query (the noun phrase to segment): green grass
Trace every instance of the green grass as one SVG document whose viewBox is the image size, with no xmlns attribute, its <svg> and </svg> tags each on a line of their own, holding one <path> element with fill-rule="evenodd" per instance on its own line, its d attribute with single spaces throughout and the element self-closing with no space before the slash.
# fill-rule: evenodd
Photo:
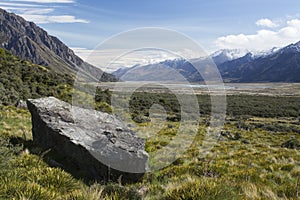
<svg viewBox="0 0 300 200">
<path fill-rule="evenodd" d="M 31 133 L 31 121 L 30 114 L 28 111 L 11 107 L 1 106 L 0 109 L 0 170 L 0 199 L 28 199 L 33 200 L 66 199 L 86 199 L 90 200 L 99 199 L 115 199 L 121 196 L 133 194 L 131 190 L 125 187 L 118 193 L 111 192 L 113 187 L 120 188 L 120 186 L 111 184 L 108 191 L 108 186 L 96 184 L 88 186 L 82 181 L 76 179 L 62 169 L 49 167 L 42 157 L 43 154 L 39 148 L 33 145 Z"/>
<path fill-rule="evenodd" d="M 28 61 L 22 60 L 1 48 L 0 49 L 0 103 L 4 105 L 14 105 L 20 100 L 25 100 L 29 98 L 37 98 L 45 96 L 54 96 L 63 98 L 67 100 L 71 98 L 68 96 L 64 96 L 65 91 L 67 86 L 72 85 L 73 79 L 70 75 L 64 74 L 59 74 L 49 69 L 39 65 L 33 64 Z"/>
<path fill-rule="evenodd" d="M 297 199 L 296 192 L 297 181 L 299 176 L 295 171 L 299 170 L 300 158 L 300 154 L 299 150 L 281 148 L 281 143 L 293 137 L 300 139 L 299 134 L 291 132 L 287 133 L 283 132 L 273 132 L 257 129 L 252 131 L 241 130 L 229 123 L 225 128 L 231 132 L 241 131 L 243 140 L 248 140 L 250 144 L 245 144 L 240 140 L 235 141 L 229 140 L 220 141 L 214 148 L 208 158 L 201 160 L 197 154 L 199 150 L 192 146 L 183 157 L 183 161 L 176 165 L 170 166 L 161 171 L 155 173 L 155 179 L 159 180 L 160 187 L 159 190 L 164 198 L 169 199 L 280 199 Z M 152 199 L 152 195 L 159 191 L 150 189 L 147 198 Z M 201 143 L 201 136 L 199 141 L 194 141 Z"/>
<path fill-rule="evenodd" d="M 201 149 L 209 120 L 210 108 L 209 95 L 199 95 L 198 99 L 201 115 L 199 128 L 190 146 L 176 161 L 160 170 L 147 173 L 141 182 L 133 184 L 123 185 L 119 183 L 87 183 L 77 179 L 62 169 L 50 167 L 46 161 L 53 159 L 57 161 L 62 158 L 54 153 L 42 150 L 32 142 L 31 125 L 31 118 L 29 112 L 9 105 L 14 105 L 19 99 L 36 98 L 51 95 L 70 102 L 73 94 L 77 96 L 78 103 L 82 105 L 90 104 L 100 111 L 111 112 L 115 111 L 110 105 L 111 92 L 107 90 L 102 91 L 98 88 L 94 97 L 82 91 L 74 91 L 72 84 L 72 77 L 57 74 L 44 67 L 21 60 L 0 48 L 0 104 L 5 106 L 0 106 L 0 199 L 35 199 L 39 200 L 60 199 L 80 199 L 84 200 L 111 199 L 249 199 L 299 199 L 300 192 L 300 152 L 296 149 L 283 148 L 282 144 L 288 141 L 300 142 L 300 97 L 278 97 L 239 95 L 227 96 L 227 118 L 224 132 L 231 136 L 222 136 L 219 141 L 204 159 Z M 189 133 L 195 126 L 185 127 L 183 136 L 178 141 L 174 141 L 178 134 L 180 117 L 180 109 L 179 104 L 174 95 L 135 92 L 129 102 L 129 113 L 124 117 L 133 119 L 137 122 L 137 128 L 143 136 L 147 138 L 146 149 L 150 154 L 154 154 L 170 145 L 183 145 L 185 141 L 190 139 Z M 153 120 L 149 123 L 149 110 L 153 104 L 160 104 L 166 110 L 167 120 L 164 124 L 158 121 Z M 126 99 L 120 97 L 119 105 L 126 105 Z M 150 160 L 150 164 L 160 164 L 160 159 Z"/>
<path fill-rule="evenodd" d="M 96 183 L 89 185 L 73 177 L 62 169 L 49 167 L 45 160 L 43 151 L 33 144 L 31 134 L 31 119 L 28 111 L 5 106 L 0 106 L 0 199 L 107 199 L 221 199 L 298 199 L 300 168 L 300 150 L 282 148 L 281 145 L 292 138 L 299 141 L 300 136 L 297 131 L 300 127 L 299 122 L 292 117 L 278 118 L 240 117 L 228 117 L 224 129 L 232 135 L 239 131 L 241 137 L 237 141 L 223 136 L 206 158 L 202 158 L 200 149 L 206 132 L 206 117 L 202 116 L 198 132 L 190 148 L 178 159 L 171 165 L 157 171 L 147 173 L 141 182 L 133 184 L 123 185 L 116 183 Z M 168 121 L 162 126 L 158 123 L 146 123 L 138 125 L 136 129 L 145 130 L 160 128 L 159 133 L 150 132 L 147 139 L 146 150 L 154 153 L 158 150 L 164 148 L 177 134 L 179 123 Z M 265 128 L 266 124 L 281 125 L 275 129 Z M 286 129 L 293 125 L 293 129 Z"/>
</svg>

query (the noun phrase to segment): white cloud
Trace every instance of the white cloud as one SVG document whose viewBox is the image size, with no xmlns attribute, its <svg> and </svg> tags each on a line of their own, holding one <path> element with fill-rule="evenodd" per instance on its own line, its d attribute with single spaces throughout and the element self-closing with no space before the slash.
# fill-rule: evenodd
<svg viewBox="0 0 300 200">
<path fill-rule="evenodd" d="M 50 8 L 21 8 L 2 6 L 0 5 L 1 8 L 6 10 L 9 11 L 15 12 L 17 11 L 22 13 L 24 13 L 20 15 L 44 15 L 50 13 L 54 11 L 54 9 Z"/>
<path fill-rule="evenodd" d="M 89 23 L 89 21 L 82 19 L 78 19 L 74 16 L 69 15 L 51 16 L 35 14 L 21 14 L 22 17 L 29 21 L 32 21 L 39 24 L 54 23 Z"/>
<path fill-rule="evenodd" d="M 42 3 L 75 3 L 75 0 L 9 0 L 12 2 L 27 2 Z"/>
<path fill-rule="evenodd" d="M 54 11 L 54 9 L 52 8 L 38 8 L 34 9 L 23 9 L 23 13 L 25 13 L 22 15 L 42 15 L 50 13 Z"/>
<path fill-rule="evenodd" d="M 232 35 L 224 36 L 219 38 L 215 41 L 215 45 L 219 48 L 226 49 L 238 49 L 261 50 L 265 50 L 270 49 L 274 47 L 281 47 L 300 41 L 300 19 L 294 19 L 287 21 L 286 25 L 278 30 L 274 31 L 263 29 L 259 30 L 256 34 L 250 35 L 244 34 Z"/>
<path fill-rule="evenodd" d="M 24 14 L 29 15 L 41 15 L 50 13 L 54 11 L 54 9 L 52 8 L 47 8 L 43 9 L 28 9 L 24 11 Z"/>
<path fill-rule="evenodd" d="M 261 19 L 256 22 L 257 27 L 258 26 L 272 28 L 278 27 L 279 25 L 269 19 L 265 18 L 263 19 Z"/>
<path fill-rule="evenodd" d="M 74 3 L 77 1 L 73 0 L 9 0 L 5 2 L 0 2 L 0 8 L 2 8 L 11 12 L 13 12 L 21 16 L 27 20 L 30 21 L 34 22 L 38 24 L 55 23 L 89 23 L 89 21 L 84 19 L 77 18 L 76 16 L 65 14 L 61 15 L 55 14 L 52 13 L 57 10 L 61 7 L 57 5 L 50 5 L 50 3 L 53 4 L 70 3 Z"/>
<path fill-rule="evenodd" d="M 17 7 L 15 8 L 19 7 L 23 7 L 21 8 L 28 7 L 40 7 L 39 5 L 33 4 L 29 4 L 23 3 L 25 4 L 19 3 L 14 3 L 4 2 L 0 2 L 0 7 L 6 6 Z"/>
</svg>

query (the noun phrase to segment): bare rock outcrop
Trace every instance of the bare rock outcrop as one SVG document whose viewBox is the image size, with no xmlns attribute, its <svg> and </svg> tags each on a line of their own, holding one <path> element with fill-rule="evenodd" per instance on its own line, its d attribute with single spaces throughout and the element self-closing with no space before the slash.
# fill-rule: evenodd
<svg viewBox="0 0 300 200">
<path fill-rule="evenodd" d="M 53 149 L 61 155 L 72 159 L 81 170 L 85 171 L 89 179 L 104 181 L 111 180 L 115 181 L 122 178 L 122 182 L 131 182 L 138 181 L 147 170 L 148 162 L 148 155 L 144 150 L 145 144 L 145 140 L 140 138 L 124 124 L 114 116 L 106 113 L 76 107 L 52 97 L 44 98 L 27 101 L 28 108 L 32 115 L 33 135 L 34 142 L 45 149 Z"/>
</svg>

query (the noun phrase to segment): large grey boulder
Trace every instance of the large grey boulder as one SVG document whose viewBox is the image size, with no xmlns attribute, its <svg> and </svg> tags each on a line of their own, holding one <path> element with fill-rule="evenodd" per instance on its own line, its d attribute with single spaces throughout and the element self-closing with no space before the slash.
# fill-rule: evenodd
<svg viewBox="0 0 300 200">
<path fill-rule="evenodd" d="M 103 181 L 112 180 L 117 180 L 121 178 L 123 182 L 131 182 L 139 180 L 146 171 L 148 163 L 148 155 L 144 150 L 145 144 L 145 140 L 140 138 L 124 124 L 114 116 L 109 114 L 93 110 L 90 110 L 72 106 L 65 102 L 59 100 L 53 97 L 31 100 L 27 101 L 28 108 L 32 115 L 33 135 L 34 142 L 45 149 L 53 149 L 61 155 L 74 161 L 77 167 L 89 176 L 85 178 Z"/>
</svg>

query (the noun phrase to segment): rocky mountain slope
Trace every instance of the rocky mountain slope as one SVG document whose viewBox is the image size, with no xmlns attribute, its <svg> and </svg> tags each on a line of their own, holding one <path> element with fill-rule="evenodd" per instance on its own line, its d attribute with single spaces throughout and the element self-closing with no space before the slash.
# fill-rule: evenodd
<svg viewBox="0 0 300 200">
<path fill-rule="evenodd" d="M 300 42 L 289 45 L 280 49 L 274 48 L 266 52 L 253 53 L 245 51 L 231 50 L 225 50 L 219 51 L 211 55 L 210 57 L 216 64 L 225 82 L 300 82 Z M 155 81 L 164 80 L 169 77 L 168 81 L 181 81 L 171 76 L 165 76 L 165 72 L 161 70 L 164 66 L 169 69 L 170 73 L 173 69 L 173 74 L 180 74 L 187 80 L 191 82 L 196 82 L 203 81 L 203 79 L 196 69 L 188 62 L 185 60 L 178 59 L 174 60 L 169 60 L 154 64 L 143 66 L 136 66 L 129 68 L 124 68 L 112 73 L 118 78 L 129 81 L 148 81 L 150 77 L 156 77 Z M 205 64 L 207 59 L 197 59 L 192 62 L 196 61 L 200 66 Z"/>
<path fill-rule="evenodd" d="M 99 69 L 83 61 L 82 59 L 75 55 L 75 53 L 56 37 L 50 35 L 44 30 L 32 22 L 27 21 L 21 17 L 12 13 L 8 13 L 8 12 L 0 8 L 0 45 L 4 48 L 16 55 L 25 60 L 29 60 L 33 63 L 49 67 L 60 73 L 75 73 L 80 70 L 90 77 L 94 77 L 98 79 L 101 74 L 102 76 L 101 80 L 108 81 L 116 81 L 115 77 L 107 73 L 105 73 Z"/>
<path fill-rule="evenodd" d="M 300 82 L 300 42 L 289 45 L 285 47 L 270 54 L 258 57 L 254 57 L 250 54 L 245 55 L 245 56 L 235 60 L 226 62 L 218 66 L 221 73 L 224 79 L 234 82 Z"/>
<path fill-rule="evenodd" d="M 144 66 L 136 65 L 130 68 L 122 68 L 112 73 L 117 77 L 122 80 L 127 81 L 176 81 L 180 82 L 185 80 L 186 77 L 191 82 L 197 81 L 201 78 L 199 74 L 196 70 L 190 63 L 183 59 L 177 59 L 173 60 L 168 60 L 164 61 L 154 64 L 149 64 Z"/>
</svg>

